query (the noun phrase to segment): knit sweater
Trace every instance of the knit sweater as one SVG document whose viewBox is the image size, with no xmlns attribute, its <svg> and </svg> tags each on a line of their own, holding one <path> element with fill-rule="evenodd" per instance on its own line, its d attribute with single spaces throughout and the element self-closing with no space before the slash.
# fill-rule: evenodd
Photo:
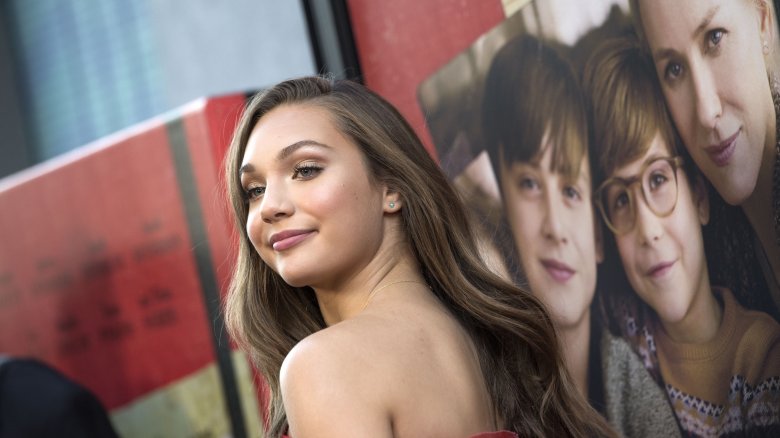
<svg viewBox="0 0 780 438">
<path fill-rule="evenodd" d="M 634 437 L 665 437 L 669 438 L 681 436 L 675 415 L 663 390 L 648 372 L 640 359 L 624 339 L 612 336 L 606 329 L 601 338 L 601 345 L 603 369 L 605 414 L 608 420 L 619 436 Z"/>
<path fill-rule="evenodd" d="M 658 362 L 668 395 L 683 430 L 695 436 L 754 435 L 774 434 L 780 431 L 780 325 L 765 313 L 743 309 L 727 289 L 713 289 L 714 293 L 722 299 L 723 313 L 721 324 L 712 340 L 701 344 L 680 343 L 673 340 L 659 327 L 654 331 Z"/>
</svg>

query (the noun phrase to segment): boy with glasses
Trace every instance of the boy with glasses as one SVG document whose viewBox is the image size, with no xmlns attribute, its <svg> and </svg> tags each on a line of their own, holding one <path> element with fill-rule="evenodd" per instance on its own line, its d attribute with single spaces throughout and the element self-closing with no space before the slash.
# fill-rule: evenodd
<svg viewBox="0 0 780 438">
<path fill-rule="evenodd" d="M 652 63 L 633 37 L 608 41 L 589 59 L 584 80 L 591 102 L 592 143 L 595 148 L 598 187 L 594 199 L 612 235 L 628 281 L 635 294 L 650 308 L 645 321 L 630 318 L 627 333 L 645 341 L 639 347 L 648 368 L 660 373 L 682 429 L 695 436 L 718 436 L 730 434 L 777 434 L 780 430 L 780 326 L 765 313 L 743 309 L 728 289 L 710 286 L 701 227 L 709 221 L 709 204 L 705 186 L 690 160 L 677 155 L 683 149 L 665 108 Z"/>
</svg>

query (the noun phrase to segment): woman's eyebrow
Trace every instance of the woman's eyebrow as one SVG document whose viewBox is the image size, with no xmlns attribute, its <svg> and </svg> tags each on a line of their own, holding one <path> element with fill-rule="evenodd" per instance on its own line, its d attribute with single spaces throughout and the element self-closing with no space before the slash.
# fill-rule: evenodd
<svg viewBox="0 0 780 438">
<path fill-rule="evenodd" d="M 297 150 L 303 147 L 308 146 L 314 146 L 324 148 L 331 149 L 331 147 L 322 143 L 312 140 L 301 140 L 283 148 L 277 155 L 276 160 L 281 161 L 287 158 L 291 155 Z"/>
<path fill-rule="evenodd" d="M 692 39 L 696 40 L 700 34 L 706 30 L 710 25 L 712 20 L 719 10 L 720 5 L 716 5 L 707 12 L 701 22 L 692 33 Z M 661 48 L 653 52 L 653 58 L 658 62 L 672 57 L 678 53 L 676 50 L 669 48 Z"/>
<path fill-rule="evenodd" d="M 330 149 L 332 148 L 325 144 L 312 140 L 301 140 L 285 147 L 277 154 L 276 161 L 283 161 L 299 149 L 306 146 L 313 146 Z M 246 173 L 254 173 L 256 170 L 254 166 L 250 163 L 246 163 L 240 167 L 239 172 L 238 170 L 239 177 Z"/>
<path fill-rule="evenodd" d="M 697 28 L 693 31 L 692 38 L 695 40 L 698 36 L 700 34 L 709 26 L 714 16 L 718 11 L 721 5 L 716 5 L 710 9 L 705 15 L 702 21 Z"/>
<path fill-rule="evenodd" d="M 242 165 L 238 171 L 239 177 L 244 174 L 247 173 L 252 173 L 256 172 L 254 166 L 250 163 L 245 163 L 247 164 Z"/>
</svg>

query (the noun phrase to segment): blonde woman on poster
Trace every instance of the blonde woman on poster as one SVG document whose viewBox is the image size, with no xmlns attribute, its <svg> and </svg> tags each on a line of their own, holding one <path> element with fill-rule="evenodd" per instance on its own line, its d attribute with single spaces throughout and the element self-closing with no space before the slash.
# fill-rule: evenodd
<svg viewBox="0 0 780 438">
<path fill-rule="evenodd" d="M 648 308 L 639 336 L 649 367 L 659 372 L 682 429 L 691 436 L 778 436 L 780 432 L 780 325 L 766 313 L 742 308 L 729 289 L 711 285 L 701 229 L 709 220 L 710 212 L 706 188 L 694 164 L 680 154 L 683 148 L 666 110 L 650 59 L 642 51 L 637 39 L 627 37 L 604 42 L 587 64 L 584 81 L 591 102 L 594 152 L 598 162 L 595 199 L 613 237 L 609 244 L 615 246 L 633 292 L 618 290 L 612 292 L 640 299 Z"/>
<path fill-rule="evenodd" d="M 748 306 L 769 312 L 778 318 L 780 305 L 780 139 L 777 134 L 780 99 L 780 84 L 777 73 L 777 28 L 772 3 L 767 0 L 702 0 L 681 2 L 674 0 L 631 0 L 631 10 L 639 34 L 654 59 L 653 69 L 657 74 L 666 102 L 675 124 L 690 155 L 709 181 L 728 204 L 740 206 L 749 221 L 753 232 L 731 238 L 733 225 L 726 221 L 718 229 L 725 244 L 712 247 L 725 253 L 717 268 L 727 269 L 755 251 L 770 292 L 754 291 L 748 296 L 737 292 L 738 298 Z M 718 214 L 712 217 L 717 221 L 724 215 Z M 751 266 L 745 266 L 743 272 L 750 270 Z"/>
<path fill-rule="evenodd" d="M 519 255 L 521 265 L 531 291 L 542 301 L 550 313 L 562 344 L 564 361 L 580 392 L 604 415 L 621 436 L 641 437 L 662 436 L 679 436 L 679 429 L 664 393 L 626 342 L 604 331 L 593 304 L 596 289 L 597 261 L 601 261 L 601 248 L 591 200 L 592 181 L 588 159 L 588 134 L 585 108 L 581 91 L 572 67 L 555 49 L 533 36 L 522 35 L 507 42 L 494 57 L 486 79 L 482 110 L 483 130 L 488 151 L 499 183 L 504 207 Z"/>
</svg>

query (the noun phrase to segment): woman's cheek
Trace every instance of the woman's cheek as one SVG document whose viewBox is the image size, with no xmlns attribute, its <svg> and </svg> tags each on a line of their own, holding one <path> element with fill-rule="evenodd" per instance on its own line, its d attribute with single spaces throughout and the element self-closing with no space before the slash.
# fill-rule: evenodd
<svg viewBox="0 0 780 438">
<path fill-rule="evenodd" d="M 262 240 L 261 236 L 262 232 L 261 228 L 262 220 L 259 214 L 256 210 L 250 210 L 250 211 L 247 217 L 246 228 L 247 234 L 250 241 L 255 248 L 255 249 L 259 251 L 260 245 Z"/>
</svg>

